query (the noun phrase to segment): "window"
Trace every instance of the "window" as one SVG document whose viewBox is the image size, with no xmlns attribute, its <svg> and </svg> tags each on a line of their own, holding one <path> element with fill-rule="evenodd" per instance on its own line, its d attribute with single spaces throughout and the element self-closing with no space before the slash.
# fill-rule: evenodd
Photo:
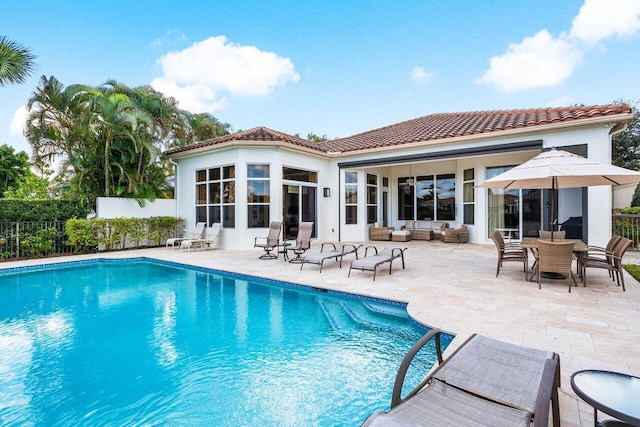
<svg viewBox="0 0 640 427">
<path fill-rule="evenodd" d="M 292 168 L 288 167 L 283 167 L 282 171 L 284 180 L 290 180 L 302 182 L 317 183 L 317 172 L 297 169 Z"/>
<path fill-rule="evenodd" d="M 358 190 L 357 174 L 356 172 L 345 172 L 345 224 L 357 224 L 357 188 Z"/>
<path fill-rule="evenodd" d="M 270 219 L 270 169 L 269 165 L 247 165 L 247 194 L 248 228 L 264 228 L 269 227 Z"/>
<path fill-rule="evenodd" d="M 474 169 L 467 169 L 463 171 L 463 224 L 473 225 L 475 216 L 475 207 L 474 200 L 475 202 L 474 187 L 475 182 L 474 175 Z"/>
<path fill-rule="evenodd" d="M 196 171 L 196 203 L 195 210 L 196 222 L 204 222 L 209 226 L 214 223 L 222 223 L 223 227 L 230 228 L 235 227 L 235 165 L 216 167 Z"/>
<path fill-rule="evenodd" d="M 403 206 L 399 206 L 399 215 L 404 215 L 404 218 L 399 217 L 399 219 L 435 220 L 442 221 L 455 220 L 455 174 L 442 174 L 440 175 L 426 175 L 417 177 L 415 183 L 415 202 L 414 200 L 413 187 L 407 184 L 407 178 L 401 178 L 399 181 L 399 201 Z M 416 216 L 414 219 L 413 209 L 414 203 L 416 207 Z M 400 211 L 404 208 L 404 212 Z"/>
<path fill-rule="evenodd" d="M 516 239 L 520 239 L 519 226 L 520 198 L 520 190 L 510 190 L 493 189 L 488 188 L 488 234 L 490 235 L 496 230 L 508 235 Z M 496 176 L 512 168 L 514 166 L 503 166 L 501 167 L 491 167 L 486 169 L 486 179 Z"/>
<path fill-rule="evenodd" d="M 367 174 L 367 224 L 374 224 L 377 220 L 377 175 Z"/>
<path fill-rule="evenodd" d="M 410 220 L 414 219 L 414 186 L 409 184 L 409 180 L 414 178 L 404 177 L 398 179 L 398 220 Z"/>
</svg>

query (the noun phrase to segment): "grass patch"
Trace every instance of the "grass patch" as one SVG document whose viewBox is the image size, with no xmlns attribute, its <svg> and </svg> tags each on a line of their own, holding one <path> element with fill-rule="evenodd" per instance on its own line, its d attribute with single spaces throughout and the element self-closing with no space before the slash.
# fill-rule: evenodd
<svg viewBox="0 0 640 427">
<path fill-rule="evenodd" d="M 623 266 L 636 280 L 640 282 L 640 266 L 638 265 L 628 264 L 623 265 Z"/>
</svg>

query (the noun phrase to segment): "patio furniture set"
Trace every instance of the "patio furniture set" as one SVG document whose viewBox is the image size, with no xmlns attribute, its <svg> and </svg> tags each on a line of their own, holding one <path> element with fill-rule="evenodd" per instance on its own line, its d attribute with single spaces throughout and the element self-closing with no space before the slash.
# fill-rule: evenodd
<svg viewBox="0 0 640 427">
<path fill-rule="evenodd" d="M 375 281 L 378 267 L 389 262 L 389 274 L 391 274 L 394 260 L 400 258 L 402 263 L 402 268 L 405 269 L 404 256 L 405 248 L 393 247 L 380 250 L 373 246 L 366 246 L 364 258 L 359 258 L 358 251 L 363 245 L 358 243 L 344 243 L 338 244 L 331 242 L 323 242 L 319 253 L 304 254 L 311 247 L 310 243 L 313 227 L 313 222 L 301 222 L 295 243 L 280 240 L 282 222 L 272 222 L 268 236 L 255 238 L 254 247 L 262 248 L 265 252 L 259 259 L 277 259 L 279 253 L 283 253 L 285 261 L 292 263 L 301 263 L 301 271 L 305 263 L 319 265 L 321 274 L 325 262 L 332 259 L 339 263 L 340 269 L 345 256 L 353 254 L 356 259 L 351 263 L 348 278 L 352 269 L 374 272 L 373 280 Z M 287 251 L 292 251 L 297 255 L 292 260 L 287 256 Z"/>
<path fill-rule="evenodd" d="M 213 245 L 217 240 L 221 231 L 221 223 L 213 223 L 210 227 L 206 227 L 206 223 L 202 222 L 197 223 L 195 228 L 189 231 L 184 231 L 180 237 L 171 238 L 167 239 L 165 246 L 175 248 L 179 246 L 181 251 L 186 249 L 187 251 L 199 249 L 210 249 L 214 247 Z"/>
<path fill-rule="evenodd" d="M 400 230 L 395 230 L 394 227 L 384 227 L 380 224 L 375 224 L 370 227 L 370 240 L 375 240 L 398 241 L 404 242 L 412 240 L 424 240 L 428 241 L 436 239 L 448 243 L 467 243 L 468 239 L 468 231 L 466 225 L 456 222 L 451 228 L 447 222 L 426 220 L 407 220 Z"/>
<path fill-rule="evenodd" d="M 575 260 L 576 274 L 586 287 L 588 269 L 594 268 L 608 270 L 610 278 L 625 290 L 622 258 L 633 242 L 621 236 L 613 236 L 605 247 L 590 246 L 578 239 L 566 239 L 564 231 L 553 231 L 553 241 L 550 232 L 541 230 L 538 238 L 524 237 L 521 243 L 505 243 L 501 233 L 497 230 L 491 235 L 498 252 L 496 274 L 497 278 L 504 262 L 511 261 L 522 263 L 525 274 L 525 279 L 531 281 L 536 277 L 539 289 L 543 278 L 555 278 L 568 279 L 569 285 L 567 291 L 571 292 L 572 284 L 578 286 L 576 278 L 572 271 L 572 265 Z M 529 254 L 534 258 L 531 275 L 528 274 Z"/>
</svg>

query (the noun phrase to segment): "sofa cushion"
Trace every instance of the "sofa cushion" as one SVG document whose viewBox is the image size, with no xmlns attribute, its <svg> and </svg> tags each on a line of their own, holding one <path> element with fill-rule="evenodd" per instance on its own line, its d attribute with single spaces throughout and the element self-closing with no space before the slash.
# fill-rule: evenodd
<svg viewBox="0 0 640 427">
<path fill-rule="evenodd" d="M 433 223 L 432 228 L 434 232 L 439 232 L 444 228 L 448 228 L 448 223 L 444 222 L 436 221 L 434 222 Z"/>
<path fill-rule="evenodd" d="M 408 229 L 413 229 L 415 221 L 413 220 L 406 220 L 405 223 L 405 228 Z"/>
<path fill-rule="evenodd" d="M 416 220 L 414 227 L 415 229 L 424 230 L 428 230 L 432 229 L 432 227 L 433 221 L 418 220 L 417 222 Z"/>
</svg>

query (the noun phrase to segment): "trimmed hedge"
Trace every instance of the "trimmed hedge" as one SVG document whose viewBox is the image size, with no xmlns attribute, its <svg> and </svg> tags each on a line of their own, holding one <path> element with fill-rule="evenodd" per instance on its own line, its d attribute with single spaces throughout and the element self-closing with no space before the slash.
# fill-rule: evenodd
<svg viewBox="0 0 640 427">
<path fill-rule="evenodd" d="M 4 221 L 10 222 L 35 221 L 65 221 L 72 218 L 86 218 L 89 211 L 87 207 L 81 206 L 79 201 L 73 200 L 60 200 L 56 199 L 34 200 L 0 199 L 0 218 Z"/>
<path fill-rule="evenodd" d="M 153 217 L 148 218 L 78 219 L 69 219 L 65 225 L 65 232 L 68 237 L 67 244 L 73 247 L 74 252 L 93 252 L 99 250 L 110 250 L 154 246 L 159 246 L 169 238 L 179 235 L 184 225 L 184 220 L 172 217 Z"/>
</svg>

